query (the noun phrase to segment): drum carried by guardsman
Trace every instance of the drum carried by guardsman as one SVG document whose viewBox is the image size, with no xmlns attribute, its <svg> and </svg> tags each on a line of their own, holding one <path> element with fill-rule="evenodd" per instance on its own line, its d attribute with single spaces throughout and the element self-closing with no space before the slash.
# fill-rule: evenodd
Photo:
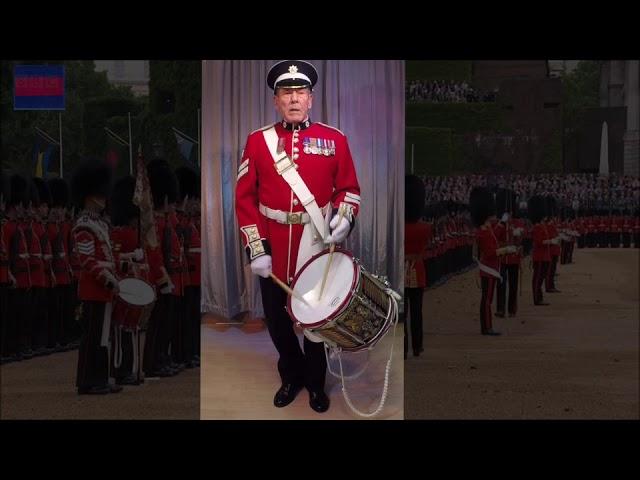
<svg viewBox="0 0 640 480">
<path fill-rule="evenodd" d="M 112 171 L 105 162 L 95 159 L 86 159 L 74 171 L 71 183 L 72 191 L 76 205 L 81 210 L 72 231 L 81 268 L 78 289 L 78 297 L 81 302 L 80 324 L 82 331 L 79 348 L 77 378 L 78 394 L 101 394 L 116 393 L 122 390 L 121 386 L 109 383 L 109 347 L 113 301 L 119 290 L 110 238 L 109 225 L 101 218 L 109 195 Z"/>
<path fill-rule="evenodd" d="M 110 199 L 111 221 L 111 239 L 120 291 L 114 303 L 112 317 L 114 339 L 113 344 L 112 364 L 116 383 L 122 385 L 138 385 L 143 382 L 141 364 L 142 358 L 140 333 L 146 328 L 156 297 L 156 292 L 150 282 L 149 266 L 145 252 L 141 247 L 141 240 L 138 232 L 139 208 L 132 203 L 136 181 L 132 176 L 125 176 L 115 183 Z"/>
<path fill-rule="evenodd" d="M 184 291 L 184 319 L 182 324 L 183 338 L 183 360 L 187 368 L 192 368 L 200 365 L 200 283 L 201 261 L 201 236 L 196 224 L 200 217 L 200 178 L 195 171 L 187 167 L 179 167 L 176 172 L 180 187 L 180 195 L 179 204 L 182 208 L 178 212 L 178 218 L 179 224 L 178 231 L 181 238 L 188 269 Z"/>
</svg>

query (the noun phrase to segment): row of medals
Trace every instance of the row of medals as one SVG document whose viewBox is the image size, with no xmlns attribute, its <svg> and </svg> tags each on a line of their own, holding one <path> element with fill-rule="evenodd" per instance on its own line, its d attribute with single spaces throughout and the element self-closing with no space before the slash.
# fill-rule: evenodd
<svg viewBox="0 0 640 480">
<path fill-rule="evenodd" d="M 305 154 L 321 154 L 327 156 L 331 155 L 335 155 L 335 142 L 332 140 L 330 140 L 311 138 L 306 137 L 303 141 L 303 150 Z"/>
</svg>

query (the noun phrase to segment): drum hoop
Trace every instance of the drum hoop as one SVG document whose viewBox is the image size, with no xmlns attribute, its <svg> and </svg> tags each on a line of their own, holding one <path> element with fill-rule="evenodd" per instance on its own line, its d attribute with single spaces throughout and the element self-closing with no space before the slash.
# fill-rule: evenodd
<svg viewBox="0 0 640 480">
<path fill-rule="evenodd" d="M 287 312 L 292 320 L 303 329 L 308 329 L 322 326 L 332 321 L 342 313 L 344 309 L 350 302 L 353 296 L 354 289 L 359 281 L 359 275 L 357 275 L 360 267 L 354 255 L 349 251 L 340 247 L 335 247 L 334 252 L 343 253 L 351 258 L 354 272 L 352 283 L 349 289 L 349 293 L 338 307 L 334 311 L 334 312 L 323 320 L 311 324 L 309 323 L 304 324 L 298 320 L 293 313 L 291 303 L 292 297 L 288 294 L 286 307 Z M 296 274 L 291 284 L 293 290 L 297 281 L 302 273 L 306 268 L 310 264 L 318 258 L 330 251 L 330 248 L 326 248 L 309 259 L 300 269 Z"/>
<path fill-rule="evenodd" d="M 125 280 L 133 279 L 144 283 L 148 285 L 153 293 L 153 300 L 149 304 L 145 305 L 141 305 L 133 304 L 127 301 L 118 294 L 117 296 L 117 300 L 131 307 L 136 308 L 145 308 L 157 301 L 157 296 L 155 290 L 151 284 L 145 280 L 135 277 L 125 277 L 118 279 L 118 282 Z"/>
</svg>

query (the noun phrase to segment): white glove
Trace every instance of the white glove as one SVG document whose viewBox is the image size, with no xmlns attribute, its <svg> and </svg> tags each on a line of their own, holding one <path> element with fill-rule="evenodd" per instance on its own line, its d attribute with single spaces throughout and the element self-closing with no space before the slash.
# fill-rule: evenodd
<svg viewBox="0 0 640 480">
<path fill-rule="evenodd" d="M 160 292 L 163 294 L 169 294 L 173 291 L 175 287 L 172 282 L 169 281 L 165 286 L 160 289 Z"/>
<path fill-rule="evenodd" d="M 519 228 L 513 228 L 513 235 L 516 236 L 521 236 L 522 232 L 522 228 L 517 227 Z"/>
<path fill-rule="evenodd" d="M 343 217 L 340 221 L 340 216 L 336 214 L 330 222 L 331 234 L 325 241 L 325 243 L 339 243 L 346 239 L 350 229 L 350 221 Z"/>
<path fill-rule="evenodd" d="M 138 248 L 136 249 L 135 249 L 133 253 L 132 258 L 137 261 L 141 261 L 144 257 L 144 253 L 142 249 Z"/>
<path fill-rule="evenodd" d="M 501 222 L 506 223 L 508 221 L 509 217 L 508 213 L 505 212 L 501 218 Z"/>
<path fill-rule="evenodd" d="M 508 252 L 513 254 L 517 253 L 517 247 L 512 245 L 513 246 L 508 246 Z"/>
<path fill-rule="evenodd" d="M 272 257 L 269 255 L 261 255 L 253 260 L 251 263 L 251 272 L 264 278 L 268 278 L 272 272 Z"/>
</svg>

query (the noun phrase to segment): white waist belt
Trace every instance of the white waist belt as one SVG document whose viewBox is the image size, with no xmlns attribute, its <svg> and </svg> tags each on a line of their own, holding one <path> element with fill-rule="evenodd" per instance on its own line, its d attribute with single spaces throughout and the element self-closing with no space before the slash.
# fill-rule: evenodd
<svg viewBox="0 0 640 480">
<path fill-rule="evenodd" d="M 268 218 L 276 221 L 282 224 L 306 224 L 311 221 L 309 213 L 303 212 L 289 212 L 272 209 L 261 204 L 259 204 L 259 212 Z M 323 216 L 326 214 L 330 206 L 330 202 L 321 209 Z"/>
</svg>

